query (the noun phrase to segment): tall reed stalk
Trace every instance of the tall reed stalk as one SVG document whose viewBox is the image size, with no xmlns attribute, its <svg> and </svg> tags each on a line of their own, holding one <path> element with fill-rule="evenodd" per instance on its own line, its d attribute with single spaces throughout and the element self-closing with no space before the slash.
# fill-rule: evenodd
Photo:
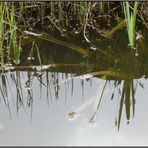
<svg viewBox="0 0 148 148">
<path fill-rule="evenodd" d="M 124 9 L 125 18 L 127 21 L 127 27 L 128 33 L 129 43 L 131 47 L 135 47 L 135 38 L 136 24 L 136 17 L 138 9 L 138 2 L 136 2 L 138 1 L 134 2 L 134 8 L 133 12 L 130 11 L 130 7 L 129 2 L 125 2 L 123 3 Z"/>
<path fill-rule="evenodd" d="M 105 6 L 105 2 L 101 1 L 99 3 L 99 13 L 102 13 L 103 14 Z"/>
<path fill-rule="evenodd" d="M 15 18 L 16 17 L 15 10 L 15 6 L 14 2 L 7 2 L 6 1 L 5 6 L 4 12 L 5 16 L 4 20 L 7 25 L 8 25 L 9 29 L 10 37 L 9 35 L 9 40 L 7 40 L 7 46 L 9 47 L 8 50 L 8 56 L 11 57 L 11 55 L 14 59 L 14 63 L 15 61 L 17 65 L 18 64 L 20 55 L 20 49 L 18 45 L 17 38 L 17 24 Z M 22 11 L 21 9 L 20 11 Z"/>
<path fill-rule="evenodd" d="M 59 14 L 59 19 L 61 19 L 61 24 L 64 29 L 64 22 L 63 9 L 63 4 L 62 6 L 63 3 L 62 2 L 58 2 L 58 7 L 59 11 L 58 16 Z"/>
<path fill-rule="evenodd" d="M 42 24 L 43 24 L 43 22 L 45 11 L 45 4 L 43 3 L 41 3 L 39 9 L 39 13 L 38 17 L 42 18 L 40 19 Z"/>
<path fill-rule="evenodd" d="M 19 53 L 20 55 L 18 48 L 19 50 L 17 43 L 17 35 L 16 28 L 17 28 L 15 20 L 15 13 L 14 2 L 12 2 L 12 4 L 10 16 L 10 41 L 11 43 L 10 44 L 13 51 L 14 58 L 15 60 L 19 60 Z"/>
<path fill-rule="evenodd" d="M 83 1 L 80 1 L 79 4 L 79 16 L 78 14 L 80 23 L 81 25 L 83 23 L 84 15 L 83 5 Z"/>
<path fill-rule="evenodd" d="M 50 4 L 50 14 L 54 16 L 55 12 L 54 14 L 55 11 L 54 6 L 54 2 L 51 1 Z"/>
<path fill-rule="evenodd" d="M 4 13 L 3 8 L 4 6 L 2 2 L 0 2 L 0 53 L 1 63 L 1 67 L 4 63 L 4 59 L 3 46 L 3 30 L 4 32 L 3 27 L 3 17 Z M 2 69 L 3 69 L 3 68 L 2 67 Z"/>
</svg>

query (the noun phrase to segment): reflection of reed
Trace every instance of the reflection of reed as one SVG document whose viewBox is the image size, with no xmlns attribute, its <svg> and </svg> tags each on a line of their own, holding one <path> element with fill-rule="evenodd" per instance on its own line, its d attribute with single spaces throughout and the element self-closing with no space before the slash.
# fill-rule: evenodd
<svg viewBox="0 0 148 148">
<path fill-rule="evenodd" d="M 8 97 L 8 87 L 5 75 L 2 74 L 1 77 L 0 86 L 1 98 L 3 98 L 5 104 L 9 112 L 10 116 L 11 119 L 10 107 Z"/>
<path fill-rule="evenodd" d="M 33 72 L 38 71 L 52 71 L 53 67 L 55 69 L 53 70 L 58 69 L 58 70 L 61 69 L 70 68 L 74 71 L 78 71 L 81 68 L 87 66 L 86 64 L 49 64 L 51 65 L 35 66 L 13 66 L 5 67 L 4 69 L 5 73 L 7 71 L 12 71 L 10 72 L 17 71 L 35 71 Z M 105 70 L 103 71 L 97 71 L 84 74 L 76 76 L 75 78 L 80 78 L 84 79 L 88 77 L 95 77 L 95 76 L 105 80 L 108 79 L 113 79 L 124 80 L 129 79 L 129 77 L 128 73 L 121 72 L 114 70 Z M 134 77 L 135 78 L 139 78 L 140 76 L 139 74 L 135 74 Z M 66 80 L 64 80 L 64 81 L 68 81 Z M 68 80 L 69 81 L 69 78 Z"/>
<path fill-rule="evenodd" d="M 89 99 L 88 99 L 78 107 L 76 108 L 72 111 L 68 113 L 68 117 L 70 118 L 74 118 L 76 115 L 80 113 L 91 105 L 93 105 L 93 114 L 90 120 L 89 121 L 90 123 L 93 122 L 91 123 L 95 122 L 96 119 L 95 119 L 97 111 L 100 105 L 101 101 L 106 85 L 106 82 L 108 81 L 104 81 L 100 84 L 99 85 L 99 86 L 97 94 Z"/>
<path fill-rule="evenodd" d="M 84 64 L 62 64 L 58 63 L 60 64 L 56 63 L 58 64 L 53 64 L 38 66 L 20 66 L 22 65 L 16 66 L 4 66 L 3 69 L 5 72 L 9 71 L 13 72 L 14 71 L 43 71 L 47 70 L 47 71 L 54 68 L 54 69 L 58 69 L 56 68 L 60 69 L 71 68 L 75 70 L 76 71 L 80 68 L 88 65 Z M 0 66 L 0 71 L 2 71 L 1 67 Z"/>
<path fill-rule="evenodd" d="M 134 87 L 134 80 L 129 78 L 130 79 L 123 80 L 123 88 L 121 90 L 121 94 L 119 110 L 118 115 L 118 121 L 115 121 L 118 126 L 118 130 L 119 130 L 121 121 L 122 111 L 123 113 L 123 107 L 125 103 L 125 109 L 127 122 L 128 124 L 131 117 L 131 104 L 132 106 L 132 110 L 133 116 L 134 118 L 135 110 L 135 95 L 136 87 Z M 97 111 L 99 108 L 104 92 L 106 85 L 108 81 L 103 81 L 103 83 L 99 85 L 99 88 L 97 94 L 91 98 L 87 100 L 79 106 L 68 113 L 68 117 L 69 119 L 73 119 L 79 114 L 87 108 L 92 105 L 93 105 L 93 112 L 92 116 L 89 121 L 90 123 L 94 124 L 95 121 L 96 123 L 96 117 Z M 122 83 L 117 80 L 116 80 L 114 84 L 115 86 L 113 90 L 112 96 L 111 99 L 113 99 L 116 86 L 117 87 L 118 85 L 118 87 L 122 85 Z M 140 82 L 139 84 L 141 85 Z"/>
<path fill-rule="evenodd" d="M 84 56 L 88 56 L 91 52 L 87 49 L 85 49 L 74 44 L 73 44 L 66 42 L 63 41 L 55 38 L 52 36 L 46 33 L 39 34 L 32 32 L 28 31 L 24 31 L 25 36 L 26 34 L 38 39 L 40 39 L 48 41 L 52 43 L 55 43 L 62 46 L 67 47 L 70 49 L 74 50 L 75 51 Z M 114 56 L 108 53 L 108 52 L 96 47 L 96 50 L 108 57 L 112 58 L 114 61 L 115 57 Z"/>
<path fill-rule="evenodd" d="M 53 93 L 52 89 L 54 89 L 55 96 L 58 100 L 59 90 L 61 86 L 60 85 L 69 81 L 70 81 L 72 85 L 73 85 L 72 81 L 77 79 L 80 80 L 85 79 L 89 79 L 98 74 L 99 74 L 99 72 L 95 73 L 90 73 L 82 75 L 77 76 L 73 76 L 73 75 L 67 77 L 65 73 L 65 78 L 61 78 L 64 80 L 59 80 L 59 74 L 56 72 L 52 72 L 40 71 L 28 72 L 25 78 L 26 85 L 26 89 L 23 85 L 23 82 L 24 78 L 22 77 L 23 73 L 16 71 L 17 72 L 13 72 L 1 75 L 0 88 L 0 94 L 3 99 L 6 106 L 11 116 L 10 103 L 11 100 L 8 98 L 12 98 L 14 103 L 15 103 L 17 114 L 21 107 L 23 108 L 26 113 L 26 107 L 25 103 L 27 103 L 27 107 L 31 109 L 31 117 L 32 115 L 33 100 L 34 101 L 33 95 L 34 91 L 33 92 L 32 87 L 33 81 L 37 80 L 40 84 L 41 87 L 42 86 L 46 88 L 47 96 L 47 102 L 49 105 L 49 97 L 52 104 L 53 100 Z M 127 121 L 129 121 L 131 117 L 131 107 L 130 107 L 132 104 L 132 109 L 133 115 L 134 117 L 135 109 L 135 93 L 136 89 L 134 86 L 134 81 L 131 75 L 127 78 L 122 80 L 114 80 L 114 84 L 115 86 L 112 94 L 114 94 L 116 88 L 122 86 L 123 83 L 123 88 L 121 88 L 121 95 L 119 108 L 117 126 L 118 124 L 118 129 L 120 128 L 121 118 L 123 110 L 124 102 L 125 104 L 126 117 Z M 90 106 L 93 105 L 93 113 L 91 119 L 90 117 L 90 122 L 94 122 L 96 120 L 95 118 L 103 96 L 106 85 L 109 81 L 105 80 L 102 80 L 103 84 L 99 84 L 99 88 L 97 94 L 91 98 L 87 100 L 82 104 L 67 114 L 70 119 L 74 119 L 77 115 Z M 40 86 L 40 95 L 41 95 L 42 89 Z M 101 74 L 105 74 L 105 72 L 100 72 Z M 73 89 L 73 86 L 71 86 L 71 89 Z M 43 78 L 45 75 L 46 79 Z M 112 100 L 114 96 L 112 95 Z M 110 74 L 112 73 L 107 72 Z"/>
<path fill-rule="evenodd" d="M 130 80 L 124 80 L 123 85 L 122 92 L 120 100 L 119 114 L 118 117 L 118 130 L 120 127 L 121 117 L 124 103 L 125 103 L 126 117 L 126 118 L 129 124 L 130 116 L 131 108 L 130 110 L 131 103 L 132 101 L 132 108 L 133 116 L 134 118 L 135 110 L 135 91 L 133 79 L 128 79 Z"/>
<path fill-rule="evenodd" d="M 56 99 L 58 99 L 59 87 L 57 84 L 59 83 L 59 74 L 54 72 L 51 72 L 51 73 L 43 71 L 44 72 L 23 72 L 15 71 L 17 72 L 12 72 L 0 75 L 0 98 L 3 98 L 3 102 L 4 102 L 9 112 L 11 118 L 11 111 L 12 103 L 16 108 L 16 109 L 17 114 L 22 107 L 24 111 L 27 112 L 27 107 L 31 112 L 31 117 L 32 119 L 33 104 L 35 99 L 33 96 L 34 93 L 37 93 L 35 89 L 35 91 L 33 91 L 33 84 L 34 82 L 38 82 L 40 85 L 38 93 L 39 93 L 40 93 L 40 98 L 42 98 L 42 85 L 45 89 L 47 97 L 47 102 L 49 106 L 49 97 L 51 100 L 51 104 L 53 101 L 53 95 L 55 94 Z M 41 78 L 43 77 L 44 75 L 46 79 Z M 65 73 L 65 77 L 66 79 L 66 75 Z M 73 89 L 73 85 L 71 88 Z M 71 83 L 72 85 L 74 84 L 72 83 Z M 24 82 L 25 80 L 25 84 Z"/>
</svg>

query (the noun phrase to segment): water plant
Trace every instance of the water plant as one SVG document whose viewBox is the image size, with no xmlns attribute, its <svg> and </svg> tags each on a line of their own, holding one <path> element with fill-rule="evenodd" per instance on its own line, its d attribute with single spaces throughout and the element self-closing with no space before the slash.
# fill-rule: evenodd
<svg viewBox="0 0 148 148">
<path fill-rule="evenodd" d="M 14 2 L 12 2 L 11 7 L 12 5 L 10 12 L 11 10 L 10 17 L 10 21 L 9 19 L 10 23 L 10 50 L 13 50 L 14 61 L 15 63 L 19 63 L 20 50 L 19 49 L 17 41 L 17 28 L 15 18 L 15 13 Z"/>
<path fill-rule="evenodd" d="M 3 33 L 4 29 L 3 22 L 3 15 L 4 17 L 3 7 L 4 7 L 2 2 L 0 2 L 0 50 L 1 64 L 1 68 L 4 69 L 2 67 L 4 63 L 4 58 L 3 45 Z"/>
<path fill-rule="evenodd" d="M 123 3 L 124 9 L 125 18 L 127 21 L 127 29 L 128 33 L 129 43 L 131 47 L 135 47 L 135 42 L 136 36 L 135 38 L 136 34 L 135 36 L 136 26 L 136 18 L 138 10 L 138 3 L 136 0 L 134 3 L 134 9 L 132 13 L 130 10 L 130 6 L 129 2 L 125 2 Z"/>
</svg>

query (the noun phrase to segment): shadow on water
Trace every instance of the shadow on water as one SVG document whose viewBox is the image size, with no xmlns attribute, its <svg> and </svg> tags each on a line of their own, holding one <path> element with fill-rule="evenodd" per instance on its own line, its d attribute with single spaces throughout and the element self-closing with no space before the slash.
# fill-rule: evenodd
<svg viewBox="0 0 148 148">
<path fill-rule="evenodd" d="M 118 117 L 116 123 L 119 130 L 120 126 L 123 109 L 125 106 L 126 118 L 128 123 L 135 114 L 135 108 L 136 98 L 135 93 L 138 86 L 145 87 L 138 81 L 142 78 L 147 79 L 148 74 L 147 63 L 148 47 L 146 44 L 146 34 L 143 33 L 143 38 L 137 39 L 137 48 L 134 50 L 127 46 L 128 45 L 127 34 L 124 28 L 120 29 L 126 24 L 122 22 L 115 28 L 114 28 L 109 32 L 103 32 L 102 37 L 92 36 L 92 41 L 90 45 L 84 41 L 81 33 L 74 35 L 68 34 L 63 37 L 43 32 L 38 33 L 35 31 L 24 31 L 24 38 L 22 44 L 22 50 L 20 63 L 18 65 L 14 64 L 9 64 L 13 62 L 6 63 L 4 67 L 1 67 L 1 72 L 3 69 L 5 73 L 1 73 L 0 88 L 0 96 L 3 100 L 9 112 L 11 119 L 11 108 L 10 104 L 13 104 L 16 109 L 17 114 L 21 108 L 26 112 L 30 109 L 32 119 L 33 104 L 35 99 L 34 96 L 35 90 L 31 89 L 33 85 L 38 85 L 40 88 L 40 94 L 39 98 L 42 99 L 42 93 L 46 92 L 42 90 L 46 90 L 47 104 L 53 103 L 53 94 L 58 101 L 59 98 L 59 89 L 64 86 L 62 84 L 68 85 L 71 84 L 71 94 L 73 94 L 73 84 L 76 79 L 80 81 L 83 89 L 84 81 L 90 81 L 95 77 L 104 82 L 99 85 L 97 95 L 87 100 L 77 108 L 68 113 L 68 118 L 73 119 L 79 113 L 89 106 L 93 104 L 93 113 L 90 122 L 95 122 L 96 115 L 104 95 L 106 92 L 106 86 L 111 84 L 112 88 L 112 94 L 111 98 L 113 101 L 115 92 L 118 92 L 120 101 L 118 111 Z M 52 93 L 51 89 L 54 89 L 54 94 Z M 69 90 L 65 89 L 65 93 Z"/>
</svg>

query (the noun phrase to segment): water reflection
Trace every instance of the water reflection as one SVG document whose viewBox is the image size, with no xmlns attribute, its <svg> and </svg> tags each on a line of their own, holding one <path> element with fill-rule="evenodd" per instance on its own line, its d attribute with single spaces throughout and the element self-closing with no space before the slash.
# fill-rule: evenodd
<svg viewBox="0 0 148 148">
<path fill-rule="evenodd" d="M 64 40 L 60 40 L 47 34 L 35 35 L 41 38 L 33 39 L 33 43 L 30 43 L 23 45 L 23 50 L 20 62 L 19 64 L 7 64 L 6 66 L 0 69 L 2 72 L 0 78 L 0 91 L 1 105 L 5 106 L 11 120 L 14 120 L 16 114 L 18 115 L 23 113 L 29 115 L 29 119 L 34 123 L 38 115 L 42 113 L 42 108 L 45 114 L 38 116 L 45 120 L 42 116 L 49 116 L 45 112 L 45 103 L 49 110 L 54 111 L 52 119 L 56 119 L 60 124 L 60 120 L 66 119 L 71 121 L 78 122 L 82 119 L 90 127 L 96 127 L 101 118 L 100 115 L 104 110 L 112 112 L 110 117 L 106 116 L 102 118 L 111 118 L 110 121 L 114 121 L 114 125 L 119 129 L 125 124 L 121 123 L 126 120 L 127 124 L 135 115 L 137 102 L 136 98 L 140 99 L 136 95 L 137 90 L 140 87 L 144 88 L 144 84 L 140 81 L 143 80 L 146 84 L 147 72 L 147 56 L 148 52 L 146 46 L 145 41 L 141 40 L 137 45 L 136 51 L 127 46 L 127 41 L 121 37 L 122 30 L 119 34 L 110 39 L 103 38 L 104 43 L 100 45 L 96 40 L 93 46 L 90 44 L 86 51 L 84 46 L 80 47 L 71 43 L 66 43 Z M 61 106 L 66 106 L 62 111 L 62 115 L 57 113 L 61 110 Z M 112 103 L 113 107 L 108 109 L 109 104 L 107 102 Z M 0 129 L 3 129 L 3 122 L 0 126 Z M 53 110 L 52 106 L 56 107 Z M 119 45 L 121 42 L 123 46 Z M 3 108 L 2 112 L 6 109 Z M 57 106 L 53 105 L 56 103 Z M 34 35 L 30 33 L 29 35 Z M 54 124 L 55 121 L 51 123 Z"/>
<path fill-rule="evenodd" d="M 114 129 L 114 124 L 118 124 L 119 108 L 121 111 L 121 102 L 122 94 L 125 90 L 129 83 L 127 84 L 124 79 L 120 82 L 112 80 L 108 81 L 97 78 L 81 79 L 82 76 L 74 76 L 73 74 L 69 74 L 49 72 L 43 72 L 39 73 L 40 75 L 36 77 L 36 72 L 9 72 L 4 75 L 3 82 L 6 82 L 2 85 L 1 89 L 3 93 L 1 95 L 1 113 L 5 111 L 5 115 L 2 115 L 2 124 L 8 128 L 8 123 L 6 123 L 9 114 L 11 116 L 12 120 L 18 127 L 14 129 L 19 128 L 20 132 L 24 125 L 22 122 L 26 122 L 26 119 L 24 119 L 29 117 L 34 127 L 42 129 L 46 133 L 42 126 L 47 122 L 46 131 L 51 132 L 52 127 L 56 127 L 61 130 L 60 126 L 63 127 L 62 124 L 56 124 L 61 121 L 65 123 L 64 119 L 70 115 L 70 120 L 74 122 L 67 125 L 72 126 L 79 122 L 76 136 L 80 132 L 85 133 L 84 129 L 79 128 L 83 125 L 87 129 L 86 125 L 91 128 L 107 126 L 108 131 L 109 125 Z M 126 97 L 123 103 L 122 111 L 121 130 L 125 128 L 124 121 L 126 114 Z M 145 87 L 144 78 L 138 80 L 134 80 L 135 87 L 138 88 L 144 85 Z M 59 144 L 63 142 L 51 142 L 49 139 L 50 143 Z M 26 88 L 26 82 L 29 82 L 29 88 Z M 28 124 L 24 126 L 30 129 L 33 133 Z M 14 141 L 9 143 L 16 143 L 16 139 Z M 49 124 L 54 124 L 49 127 L 47 125 Z M 4 109 L 4 104 L 5 102 L 6 110 Z M 17 124 L 16 122 L 22 124 L 22 126 Z M 138 103 L 140 103 L 140 98 L 136 98 L 139 100 Z M 6 116 L 6 111 L 10 111 L 9 112 Z M 144 92 L 146 98 L 146 89 Z M 16 112 L 19 115 L 16 118 Z M 90 144 L 95 143 L 93 140 Z M 98 110 L 99 101 L 100 103 L 99 109 Z M 74 113 L 78 113 L 76 117 Z M 35 122 L 39 122 L 40 126 Z M 130 124 L 132 124 L 138 121 L 135 121 Z M 100 102 L 101 96 L 102 98 L 101 102 Z M 23 142 L 17 142 L 22 144 Z M 70 143 L 73 144 L 72 140 Z M 115 95 L 112 97 L 113 93 Z M 7 96 L 7 98 L 5 97 L 2 96 Z M 24 113 L 26 114 L 24 117 Z M 105 124 L 109 124 L 108 126 Z M 80 144 L 80 140 L 78 143 Z M 143 88 L 140 89 L 143 90 Z M 81 122 L 84 121 L 84 123 Z"/>
<path fill-rule="evenodd" d="M 67 98 L 67 91 L 71 91 L 72 96 L 74 90 L 73 84 L 77 81 L 81 82 L 82 92 L 83 99 L 85 94 L 84 86 L 84 82 L 91 82 L 94 77 L 100 77 L 96 79 L 102 80 L 98 84 L 96 94 L 87 99 L 85 97 L 85 101 L 77 107 L 72 110 L 67 114 L 67 118 L 71 120 L 76 119 L 83 110 L 92 106 L 92 114 L 88 122 L 94 124 L 96 120 L 96 115 L 101 103 L 101 101 L 108 90 L 106 92 L 107 85 L 110 85 L 112 89 L 109 90 L 111 94 L 111 100 L 116 99 L 115 93 L 119 94 L 118 95 L 119 102 L 118 109 L 119 107 L 118 117 L 115 121 L 119 130 L 120 125 L 123 108 L 125 105 L 126 118 L 129 123 L 131 116 L 131 110 L 134 118 L 135 110 L 135 101 L 136 103 L 135 93 L 139 83 L 143 88 L 143 85 L 136 80 L 133 73 L 128 71 L 133 68 L 129 66 L 126 72 L 116 72 L 112 70 L 107 71 L 103 71 L 91 72 L 86 74 L 77 75 L 72 73 L 67 73 L 49 72 L 49 66 L 44 66 L 47 68 L 39 70 L 36 66 L 36 68 L 30 69 L 33 71 L 23 72 L 18 71 L 14 72 L 9 72 L 1 75 L 1 86 L 0 88 L 1 92 L 1 96 L 9 112 L 11 119 L 11 109 L 10 105 L 12 101 L 16 109 L 17 114 L 22 107 L 25 113 L 27 108 L 31 110 L 31 115 L 32 117 L 33 104 L 34 100 L 39 98 L 42 99 L 43 94 L 46 95 L 47 100 L 47 104 L 53 103 L 53 98 L 59 99 L 59 93 L 60 89 L 65 86 L 65 103 Z M 34 93 L 37 93 L 33 88 L 34 86 L 38 86 L 38 94 L 39 92 L 38 98 L 34 98 Z M 92 84 L 91 87 L 95 87 Z"/>
</svg>

